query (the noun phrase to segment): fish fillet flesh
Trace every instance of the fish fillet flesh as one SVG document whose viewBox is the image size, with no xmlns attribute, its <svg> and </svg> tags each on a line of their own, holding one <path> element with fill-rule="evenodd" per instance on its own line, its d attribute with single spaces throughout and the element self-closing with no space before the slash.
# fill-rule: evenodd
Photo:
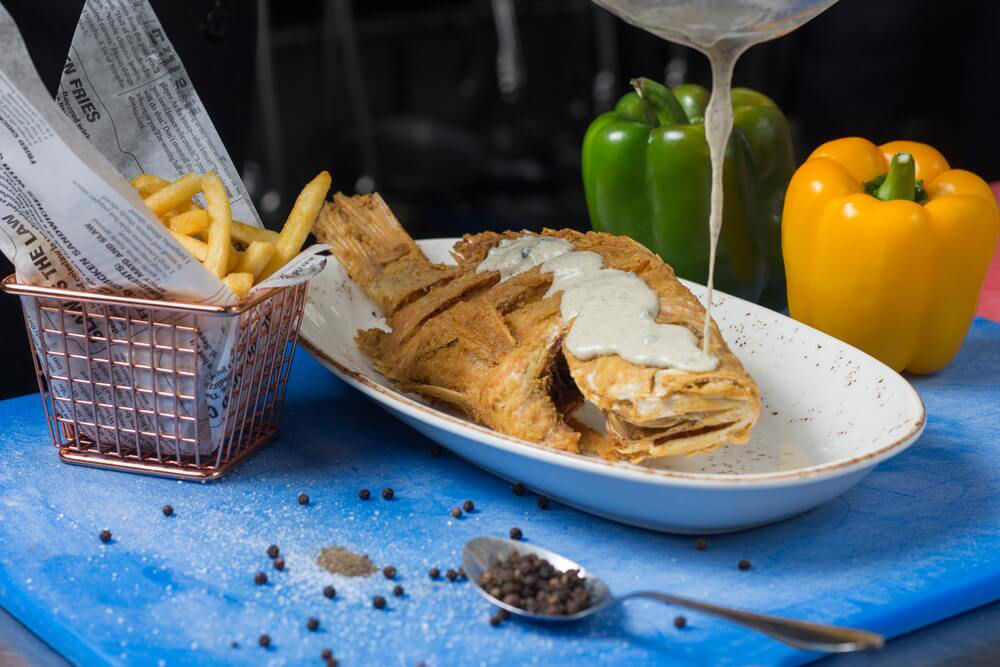
<svg viewBox="0 0 1000 667">
<path fill-rule="evenodd" d="M 337 196 L 323 208 L 315 227 L 317 238 L 329 245 L 348 275 L 381 310 L 391 330 L 371 329 L 357 332 L 357 344 L 376 369 L 400 388 L 457 407 L 475 421 L 506 434 L 562 451 L 596 453 L 603 457 L 637 462 L 650 458 L 705 452 L 728 443 L 746 443 L 759 414 L 759 389 L 726 345 L 714 321 L 710 328 L 709 352 L 719 361 L 714 371 L 692 372 L 634 364 L 614 354 L 579 360 L 567 348 L 564 340 L 571 324 L 564 323 L 560 312 L 561 293 L 547 295 L 553 278 L 538 266 L 503 280 L 497 271 L 476 271 L 493 247 L 529 233 L 484 233 L 464 236 L 452 250 L 456 266 L 431 263 L 378 195 Z M 562 239 L 578 250 L 599 254 L 605 267 L 637 274 L 659 297 L 658 323 L 684 325 L 701 342 L 704 308 L 659 257 L 631 239 L 601 233 L 545 230 L 541 234 Z M 586 400 L 595 405 L 605 417 L 607 438 L 589 430 L 571 416 Z"/>
</svg>

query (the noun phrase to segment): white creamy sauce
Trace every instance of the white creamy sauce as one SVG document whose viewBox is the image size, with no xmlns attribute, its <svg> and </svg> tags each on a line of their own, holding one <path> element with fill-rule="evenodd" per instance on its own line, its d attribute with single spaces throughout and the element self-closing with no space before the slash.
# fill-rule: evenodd
<svg viewBox="0 0 1000 667">
<path fill-rule="evenodd" d="M 808 0 L 797 2 L 786 0 L 595 0 L 626 20 L 665 39 L 690 46 L 702 52 L 710 61 L 712 73 L 712 92 L 705 116 L 705 129 L 712 166 L 709 227 L 710 245 L 709 269 L 705 299 L 706 311 L 703 330 L 704 352 L 708 353 L 716 252 L 722 225 L 723 203 L 723 159 L 733 124 L 731 100 L 731 79 L 736 60 L 750 46 L 785 34 L 800 26 L 833 4 L 836 0 Z"/>
<path fill-rule="evenodd" d="M 477 272 L 500 271 L 502 280 L 540 265 L 540 271 L 553 274 L 553 281 L 547 296 L 561 292 L 561 318 L 570 326 L 565 345 L 575 357 L 585 360 L 615 353 L 631 363 L 696 372 L 710 371 L 717 367 L 719 361 L 699 348 L 696 336 L 684 326 L 656 323 L 659 312 L 659 296 L 635 273 L 602 267 L 601 255 L 586 251 L 575 251 L 569 242 L 551 237 L 523 236 L 514 240 L 503 240 L 477 267 Z"/>
<path fill-rule="evenodd" d="M 486 259 L 478 265 L 477 272 L 492 271 L 499 271 L 502 280 L 506 280 L 511 277 L 526 271 L 553 258 L 572 250 L 572 245 L 561 239 L 549 237 L 539 237 L 525 236 L 512 241 L 508 239 L 503 239 L 496 248 L 491 249 Z"/>
</svg>

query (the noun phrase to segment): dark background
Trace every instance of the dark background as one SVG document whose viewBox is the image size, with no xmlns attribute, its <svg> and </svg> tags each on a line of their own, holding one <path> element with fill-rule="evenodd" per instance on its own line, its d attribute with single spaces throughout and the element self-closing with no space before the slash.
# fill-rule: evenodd
<svg viewBox="0 0 1000 667">
<path fill-rule="evenodd" d="M 628 26 L 585 0 L 333 0 L 283 3 L 264 0 L 153 0 L 153 4 L 269 227 L 279 228 L 298 189 L 320 169 L 330 169 L 336 189 L 349 193 L 378 189 L 415 237 L 450 236 L 485 229 L 588 226 L 579 173 L 579 144 L 591 118 L 612 106 L 633 76 L 649 76 L 675 85 L 688 81 L 710 83 L 704 57 Z M 893 0 L 889 2 L 844 0 L 789 36 L 752 48 L 738 65 L 734 84 L 753 87 L 771 96 L 790 118 L 800 159 L 823 141 L 851 134 L 881 142 L 901 138 L 924 141 L 939 148 L 954 166 L 973 170 L 988 180 L 1000 179 L 996 123 L 1000 57 L 1000 3 L 969 0 Z M 0 0 L 19 24 L 42 78 L 54 93 L 83 1 Z M 2 359 L 0 398 L 34 390 L 36 385 L 16 299 L 0 296 Z M 512 6 L 517 47 L 512 58 L 498 58 L 503 9 Z"/>
</svg>

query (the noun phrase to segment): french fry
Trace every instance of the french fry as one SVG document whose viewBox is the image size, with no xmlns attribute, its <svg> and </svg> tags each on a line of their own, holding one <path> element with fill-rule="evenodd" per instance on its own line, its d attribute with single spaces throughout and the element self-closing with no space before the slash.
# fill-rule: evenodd
<svg viewBox="0 0 1000 667">
<path fill-rule="evenodd" d="M 243 296 L 253 287 L 254 277 L 251 273 L 243 272 L 234 272 L 227 275 L 221 280 L 238 296 Z"/>
<path fill-rule="evenodd" d="M 241 255 L 240 260 L 234 271 L 239 272 L 246 272 L 252 274 L 255 279 L 259 276 L 273 256 L 275 252 L 275 246 L 264 241 L 252 241 L 247 248 Z"/>
<path fill-rule="evenodd" d="M 305 186 L 298 196 L 286 222 L 280 233 L 274 255 L 260 276 L 263 279 L 275 272 L 298 253 L 311 230 L 331 186 L 331 175 L 324 170 Z"/>
<path fill-rule="evenodd" d="M 192 235 L 196 234 L 208 228 L 210 221 L 209 215 L 206 211 L 199 209 L 195 209 L 173 216 L 168 219 L 168 225 L 171 230 L 181 234 Z"/>
<path fill-rule="evenodd" d="M 197 174 L 189 173 L 151 194 L 144 199 L 147 206 L 157 215 L 162 215 L 172 210 L 180 213 L 183 205 L 191 203 L 190 199 L 202 189 L 202 179 Z"/>
<path fill-rule="evenodd" d="M 238 265 L 243 254 L 239 251 L 234 249 L 229 253 L 229 259 L 227 267 L 227 273 L 235 272 Z"/>
<path fill-rule="evenodd" d="M 273 245 L 277 244 L 280 235 L 274 231 L 250 225 L 234 220 L 232 224 L 232 238 L 244 244 L 248 245 L 255 241 L 261 241 L 269 243 Z"/>
<path fill-rule="evenodd" d="M 206 208 L 211 220 L 208 230 L 207 253 L 204 263 L 206 269 L 220 279 L 224 278 L 227 272 L 232 249 L 231 240 L 231 232 L 232 224 L 231 211 L 225 187 L 219 177 L 213 173 L 207 173 L 201 179 L 201 189 L 205 198 Z"/>
<path fill-rule="evenodd" d="M 169 185 L 169 181 L 148 173 L 140 173 L 131 181 L 131 185 L 138 191 L 140 197 L 145 198 Z"/>
<path fill-rule="evenodd" d="M 170 230 L 171 234 L 179 244 L 183 247 L 196 259 L 201 262 L 204 262 L 208 252 L 208 246 L 205 242 L 195 239 L 190 236 Z"/>
</svg>

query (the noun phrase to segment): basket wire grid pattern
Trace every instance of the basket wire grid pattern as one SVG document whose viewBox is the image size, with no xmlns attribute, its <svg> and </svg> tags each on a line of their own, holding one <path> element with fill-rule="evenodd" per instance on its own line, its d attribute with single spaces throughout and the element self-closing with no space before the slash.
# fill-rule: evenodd
<svg viewBox="0 0 1000 667">
<path fill-rule="evenodd" d="M 11 276 L 3 281 L 4 290 L 21 297 L 36 373 L 52 440 L 64 462 L 186 479 L 215 480 L 276 435 L 305 302 L 306 284 L 273 289 L 231 307 L 138 299 L 22 285 Z M 212 380 L 223 390 L 220 446 L 212 448 L 211 431 L 205 423 L 206 409 L 206 383 L 198 356 L 204 352 L 203 339 L 214 326 L 216 331 L 236 325 L 228 374 Z M 32 315 L 40 330 L 33 336 L 28 320 Z"/>
</svg>

